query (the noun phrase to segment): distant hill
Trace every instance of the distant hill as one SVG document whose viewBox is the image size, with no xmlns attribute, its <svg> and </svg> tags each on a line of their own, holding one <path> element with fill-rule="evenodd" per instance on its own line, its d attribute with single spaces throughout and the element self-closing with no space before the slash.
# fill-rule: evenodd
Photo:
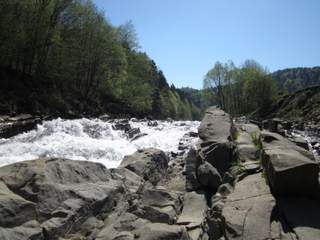
<svg viewBox="0 0 320 240">
<path fill-rule="evenodd" d="M 315 87 L 311 87 L 300 90 L 292 94 L 289 94 L 279 98 L 277 101 L 270 105 L 268 109 L 260 109 L 253 113 L 251 117 L 258 120 L 274 118 L 277 117 L 285 119 L 294 120 L 301 120 L 305 122 L 311 121 L 315 123 L 320 124 L 320 86 Z"/>
<path fill-rule="evenodd" d="M 277 82 L 279 89 L 283 91 L 288 91 L 288 93 L 292 93 L 301 89 L 308 87 L 315 86 L 319 86 L 320 84 L 320 67 L 314 67 L 312 68 L 290 68 L 277 71 L 271 74 L 273 79 Z"/>
</svg>

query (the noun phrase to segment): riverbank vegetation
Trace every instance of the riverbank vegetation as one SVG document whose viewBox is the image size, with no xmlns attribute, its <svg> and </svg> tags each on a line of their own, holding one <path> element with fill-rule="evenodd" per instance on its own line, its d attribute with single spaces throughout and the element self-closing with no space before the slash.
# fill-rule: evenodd
<svg viewBox="0 0 320 240">
<path fill-rule="evenodd" d="M 277 92 L 277 88 L 275 83 L 268 71 L 257 62 L 253 60 L 246 60 L 239 68 L 231 61 L 225 64 L 218 62 L 216 62 L 213 68 L 209 70 L 204 79 L 204 88 L 210 90 L 215 93 L 216 101 L 221 108 L 234 115 L 238 115 L 247 114 L 259 108 L 266 108 L 276 98 Z"/>
<path fill-rule="evenodd" d="M 25 112 L 62 115 L 78 115 L 83 114 L 92 115 L 104 113 L 122 114 L 140 117 L 151 116 L 155 118 L 194 119 L 199 119 L 201 114 L 201 106 L 185 96 L 184 91 L 169 86 L 163 73 L 146 53 L 140 51 L 134 27 L 130 22 L 118 27 L 113 26 L 106 20 L 104 12 L 98 10 L 91 0 L 12 0 L 0 2 L 0 75 L 1 79 L 0 88 L 0 111 L 4 113 Z"/>
</svg>

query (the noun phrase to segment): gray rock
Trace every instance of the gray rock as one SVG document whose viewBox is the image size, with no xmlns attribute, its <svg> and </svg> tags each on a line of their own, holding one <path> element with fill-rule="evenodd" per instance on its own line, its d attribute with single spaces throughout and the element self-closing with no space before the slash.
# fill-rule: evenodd
<svg viewBox="0 0 320 240">
<path fill-rule="evenodd" d="M 135 137 L 141 133 L 140 129 L 138 128 L 132 128 L 126 132 L 128 136 L 129 139 L 131 139 Z"/>
<path fill-rule="evenodd" d="M 305 138 L 301 137 L 289 137 L 288 139 L 295 144 L 300 147 L 306 149 L 304 150 L 309 150 L 309 146 L 308 143 Z"/>
<path fill-rule="evenodd" d="M 134 232 L 135 231 L 142 228 L 142 227 L 146 225 L 149 221 L 140 218 L 133 214 L 129 213 L 117 214 L 119 213 L 113 213 L 106 219 L 105 220 L 105 225 L 103 229 L 99 232 L 96 238 L 96 240 L 108 240 L 129 239 L 133 239 L 135 235 Z"/>
<path fill-rule="evenodd" d="M 113 180 L 109 171 L 101 164 L 91 162 L 54 159 L 39 159 L 37 160 L 22 162 L 0 168 L 0 178 L 14 193 L 35 204 L 37 214 L 37 218 L 41 223 L 45 237 L 48 236 L 52 239 L 62 236 L 69 231 L 77 229 L 87 218 L 98 214 L 102 215 L 106 215 L 113 211 L 119 202 L 124 193 L 122 182 Z M 25 212 L 30 214 L 23 218 L 34 218 L 31 204 L 30 209 L 26 208 Z M 14 221 L 8 218 L 7 222 Z M 0 215 L 0 220 L 4 217 Z M 9 216 L 13 218 L 17 216 Z"/>
<path fill-rule="evenodd" d="M 120 167 L 129 169 L 135 173 L 140 176 L 145 180 L 155 185 L 166 176 L 167 172 L 168 165 L 169 159 L 163 151 L 154 148 L 151 148 L 138 151 L 132 155 L 124 157 L 123 161 L 121 162 Z"/>
<path fill-rule="evenodd" d="M 263 142 L 264 148 L 262 162 L 264 168 L 271 188 L 274 193 L 280 195 L 298 195 L 317 196 L 319 193 L 319 184 L 318 180 L 319 174 L 319 166 L 312 154 L 297 146 L 281 136 L 275 133 L 263 132 Z"/>
<path fill-rule="evenodd" d="M 271 224 L 273 217 L 273 210 L 276 204 L 275 200 L 271 194 L 269 189 L 261 175 L 262 174 L 255 174 L 247 177 L 237 183 L 234 192 L 229 195 L 225 201 L 221 216 L 223 221 L 222 225 L 225 230 L 221 230 L 227 237 L 227 239 L 245 239 L 256 240 L 271 239 Z M 277 231 L 278 237 L 280 236 L 280 230 Z"/>
<path fill-rule="evenodd" d="M 206 199 L 204 194 L 193 192 L 187 192 L 184 196 L 184 207 L 180 216 L 178 219 L 177 224 L 185 226 L 192 240 L 202 239 L 201 238 L 201 236 L 205 235 L 205 226 L 206 218 L 207 204 Z"/>
<path fill-rule="evenodd" d="M 237 133 L 237 137 L 235 140 L 237 146 L 237 150 L 240 162 L 250 161 L 254 161 L 259 159 L 259 153 L 260 147 L 259 145 L 261 142 L 260 130 L 256 125 L 252 124 L 238 124 L 236 125 Z"/>
<path fill-rule="evenodd" d="M 186 190 L 189 191 L 193 191 L 199 189 L 200 186 L 198 180 L 197 181 L 196 171 L 199 165 L 200 165 L 200 160 L 197 152 L 198 151 L 193 148 L 192 147 L 189 151 L 187 156 L 185 160 L 186 162 L 185 174 L 186 178 Z"/>
<path fill-rule="evenodd" d="M 17 117 L 9 119 L 11 121 L 0 123 L 0 138 L 9 138 L 24 132 L 30 131 L 36 128 L 39 123 L 40 125 L 41 121 L 39 118 L 30 118 L 30 115 L 23 115 L 21 118 Z"/>
<path fill-rule="evenodd" d="M 207 110 L 198 130 L 199 136 L 203 141 L 207 141 L 216 142 L 220 143 L 228 141 L 228 137 L 230 136 L 230 131 L 231 123 L 229 115 L 227 114 L 223 111 L 222 110 L 215 107 L 212 107 Z"/>
<path fill-rule="evenodd" d="M 229 115 L 220 109 L 214 107 L 210 107 L 206 112 L 205 116 L 202 121 L 199 128 L 198 127 L 199 136 L 202 141 L 200 144 L 200 149 L 199 154 L 202 160 L 208 162 L 217 169 L 222 177 L 229 168 L 231 163 L 235 157 L 234 153 L 235 147 L 231 140 L 231 121 Z"/>
<path fill-rule="evenodd" d="M 141 240 L 190 240 L 189 236 L 187 233 L 186 229 L 182 226 L 174 225 L 170 225 L 159 223 L 149 223 L 144 226 L 144 227 L 135 232 L 136 239 Z"/>
<path fill-rule="evenodd" d="M 143 178 L 138 175 L 132 171 L 126 168 L 117 168 L 115 169 L 110 169 L 112 176 L 113 179 L 118 180 L 123 182 L 126 187 L 131 193 L 135 193 L 143 186 L 144 182 Z"/>
<path fill-rule="evenodd" d="M 0 227 L 9 228 L 21 225 L 36 218 L 37 214 L 36 207 L 34 203 L 29 201 L 14 193 L 2 182 L 0 180 Z"/>
<path fill-rule="evenodd" d="M 319 220 L 320 208 L 319 203 L 317 200 L 305 198 L 296 198 L 282 197 L 278 199 L 279 208 L 284 216 L 285 221 L 298 237 L 298 239 L 320 239 L 320 224 Z"/>
<path fill-rule="evenodd" d="M 219 173 L 210 163 L 206 162 L 205 162 L 199 166 L 197 170 L 197 174 L 199 183 L 205 188 L 212 192 L 215 192 L 220 185 L 221 185 L 222 181 L 221 177 Z"/>
<path fill-rule="evenodd" d="M 139 203 L 131 208 L 130 212 L 138 216 L 138 217 L 146 219 L 152 222 L 156 222 L 172 224 L 176 222 L 177 218 L 180 213 L 182 206 L 181 194 L 176 193 L 174 192 L 170 192 L 166 190 L 156 189 L 145 189 L 141 195 L 141 199 Z"/>
<path fill-rule="evenodd" d="M 49 238 L 45 238 L 43 234 L 42 229 L 37 221 L 30 221 L 18 226 L 10 228 L 4 228 L 0 227 L 0 239 L 3 240 L 45 240 Z"/>
<path fill-rule="evenodd" d="M 199 152 L 199 154 L 202 160 L 205 161 L 209 162 L 212 166 L 216 168 L 222 177 L 225 173 L 230 167 L 232 162 L 236 159 L 235 152 L 235 145 L 231 142 L 227 141 L 229 142 L 218 143 L 214 142 L 202 142 L 201 145 L 201 149 Z"/>
</svg>

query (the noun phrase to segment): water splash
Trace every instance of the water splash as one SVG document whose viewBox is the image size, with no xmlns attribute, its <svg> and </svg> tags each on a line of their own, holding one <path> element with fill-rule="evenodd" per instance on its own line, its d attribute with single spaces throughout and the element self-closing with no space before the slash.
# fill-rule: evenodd
<svg viewBox="0 0 320 240">
<path fill-rule="evenodd" d="M 0 139 L 0 166 L 9 164 L 25 160 L 29 160 L 41 157 L 52 157 L 65 158 L 75 160 L 83 160 L 99 162 L 110 168 L 117 167 L 125 155 L 131 154 L 140 148 L 153 147 L 158 148 L 166 152 L 177 152 L 179 141 L 187 132 L 196 132 L 200 122 L 192 121 L 180 121 L 174 122 L 158 121 L 158 126 L 154 127 L 148 126 L 147 121 L 130 121 L 131 126 L 135 128 L 140 128 L 141 132 L 148 135 L 131 142 L 122 131 L 116 131 L 112 129 L 112 123 L 103 121 L 99 119 L 92 119 L 64 120 L 59 118 L 54 120 L 45 122 L 41 125 L 38 125 L 37 129 L 29 132 L 18 135 L 9 139 Z M 194 145 L 196 138 L 189 142 Z"/>
</svg>

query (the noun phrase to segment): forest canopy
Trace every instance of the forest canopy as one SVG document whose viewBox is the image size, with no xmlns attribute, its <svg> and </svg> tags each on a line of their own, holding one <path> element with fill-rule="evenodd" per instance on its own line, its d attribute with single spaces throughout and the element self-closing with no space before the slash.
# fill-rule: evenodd
<svg viewBox="0 0 320 240">
<path fill-rule="evenodd" d="M 277 95 L 277 88 L 275 82 L 272 78 L 267 69 L 254 60 L 247 60 L 238 68 L 231 60 L 227 63 L 216 62 L 213 68 L 208 71 L 204 79 L 204 88 L 213 92 L 216 99 L 216 101 L 221 108 L 234 115 L 243 115 L 248 114 L 256 110 L 265 108 L 273 102 Z"/>
<path fill-rule="evenodd" d="M 0 84 L 0 111 L 4 113 L 25 111 L 32 112 L 64 114 L 99 114 L 103 113 L 126 114 L 133 116 L 151 116 L 155 118 L 194 119 L 200 119 L 201 106 L 196 104 L 181 91 L 169 86 L 163 73 L 146 53 L 140 51 L 136 33 L 131 21 L 118 27 L 112 26 L 105 16 L 104 12 L 98 10 L 91 0 L 2 0 L 0 4 L 0 76 L 3 80 Z"/>
</svg>

